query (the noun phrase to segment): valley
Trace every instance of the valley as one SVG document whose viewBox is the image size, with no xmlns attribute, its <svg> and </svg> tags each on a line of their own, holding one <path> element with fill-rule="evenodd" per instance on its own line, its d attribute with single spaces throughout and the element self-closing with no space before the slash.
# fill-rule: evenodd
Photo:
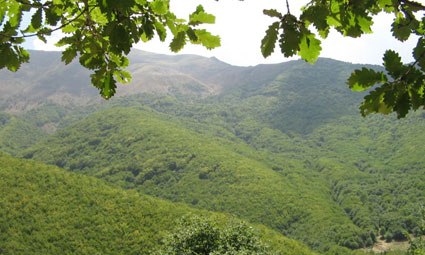
<svg viewBox="0 0 425 255">
<path fill-rule="evenodd" d="M 0 239 L 0 254 L 56 254 L 59 246 L 72 254 L 151 254 L 160 247 L 162 239 L 172 230 L 176 220 L 188 213 L 219 221 L 223 227 L 228 220 L 244 220 L 256 228 L 260 238 L 274 254 L 372 254 L 367 249 L 380 242 L 407 241 L 409 236 L 423 236 L 423 206 L 425 202 L 424 113 L 417 111 L 400 120 L 393 115 L 360 117 L 358 106 L 364 94 L 350 91 L 344 82 L 352 70 L 360 66 L 328 59 L 320 59 L 314 66 L 301 61 L 250 67 L 234 67 L 215 59 L 191 55 L 171 56 L 135 51 L 130 56 L 134 83 L 119 86 L 118 95 L 108 101 L 102 100 L 88 83 L 88 73 L 75 63 L 65 66 L 59 64 L 60 53 L 33 52 L 32 61 L 16 74 L 1 70 L 0 93 L 0 176 L 2 196 L 1 233 L 5 233 Z M 388 251 L 387 254 L 405 254 L 405 251 Z"/>
</svg>

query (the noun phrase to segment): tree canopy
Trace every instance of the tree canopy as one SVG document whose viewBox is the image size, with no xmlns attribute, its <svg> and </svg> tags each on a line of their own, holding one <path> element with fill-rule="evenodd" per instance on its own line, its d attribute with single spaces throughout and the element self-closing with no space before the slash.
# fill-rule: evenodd
<svg viewBox="0 0 425 255">
<path fill-rule="evenodd" d="M 0 68 L 6 68 L 12 71 L 17 71 L 22 63 L 29 61 L 29 54 L 22 46 L 25 38 L 35 36 L 44 41 L 49 34 L 60 30 L 64 35 L 56 45 L 66 47 L 62 54 L 62 61 L 68 64 L 77 57 L 81 65 L 93 71 L 91 78 L 92 84 L 99 89 L 101 95 L 107 99 L 115 95 L 117 82 L 125 83 L 130 81 L 131 76 L 125 69 L 129 63 L 126 56 L 130 51 L 133 45 L 141 41 L 149 41 L 157 35 L 162 42 L 169 34 L 173 37 L 169 48 L 176 53 L 188 43 L 200 44 L 209 49 L 220 46 L 220 38 L 210 33 L 199 25 L 215 23 L 215 17 L 205 11 L 201 4 L 185 19 L 178 18 L 170 9 L 169 0 L 124 0 L 120 1 L 108 0 L 7 0 L 0 2 Z M 389 48 L 382 57 L 385 71 L 363 68 L 352 73 L 347 82 L 350 88 L 355 91 L 370 91 L 360 106 L 362 115 L 373 113 L 387 113 L 396 112 L 398 117 L 404 117 L 409 111 L 425 107 L 425 29 L 424 4 L 409 0 L 349 0 L 311 0 L 302 9 L 301 15 L 297 17 L 290 12 L 290 2 L 286 1 L 286 13 L 282 13 L 277 10 L 263 10 L 264 14 L 276 19 L 267 29 L 261 44 L 261 51 L 264 57 L 270 56 L 277 44 L 285 58 L 296 55 L 313 64 L 321 53 L 321 40 L 327 37 L 332 28 L 345 36 L 357 38 L 364 34 L 372 33 L 373 19 L 380 13 L 384 12 L 393 14 L 394 18 L 391 25 L 393 36 L 403 42 L 412 36 L 417 36 L 417 44 L 412 51 L 414 63 L 403 63 L 399 54 Z M 25 27 L 23 20 L 24 15 L 30 16 L 30 24 Z"/>
<path fill-rule="evenodd" d="M 261 255 L 268 255 L 272 252 L 260 240 L 252 227 L 250 227 L 243 222 L 232 222 L 223 228 L 218 227 L 214 222 L 199 217 L 190 216 L 183 218 L 179 222 L 177 230 L 164 240 L 164 244 L 161 250 L 155 254 L 177 255 L 181 254 L 194 255 L 246 255 L 250 254 Z"/>
</svg>

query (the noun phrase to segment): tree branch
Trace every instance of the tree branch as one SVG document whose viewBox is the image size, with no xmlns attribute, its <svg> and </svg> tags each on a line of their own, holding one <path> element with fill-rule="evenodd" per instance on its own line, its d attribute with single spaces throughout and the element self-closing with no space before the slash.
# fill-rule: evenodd
<svg viewBox="0 0 425 255">
<path fill-rule="evenodd" d="M 287 13 L 290 14 L 290 10 L 289 1 L 287 0 L 286 1 Z"/>
<path fill-rule="evenodd" d="M 53 29 L 49 29 L 44 31 L 39 31 L 35 33 L 31 34 L 25 34 L 22 30 L 20 31 L 22 35 L 20 36 L 10 36 L 0 32 L 0 38 L 18 39 L 23 38 L 27 38 L 42 35 L 47 35 L 59 30 L 70 24 L 82 16 L 87 10 L 85 9 L 75 17 L 72 19 L 64 23 L 60 26 Z M 89 12 L 91 11 L 90 9 Z"/>
<path fill-rule="evenodd" d="M 408 6 L 412 8 L 416 8 L 420 10 L 421 11 L 425 11 L 425 6 L 420 3 L 414 1 L 408 0 L 402 0 L 399 2 L 403 3 Z"/>
</svg>

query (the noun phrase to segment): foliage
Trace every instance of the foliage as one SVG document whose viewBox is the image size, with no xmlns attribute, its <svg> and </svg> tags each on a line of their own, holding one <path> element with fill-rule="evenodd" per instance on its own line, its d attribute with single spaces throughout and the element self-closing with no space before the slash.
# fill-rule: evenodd
<svg viewBox="0 0 425 255">
<path fill-rule="evenodd" d="M 62 61 L 68 64 L 78 56 L 81 65 L 93 71 L 91 75 L 91 81 L 94 86 L 99 89 L 101 96 L 107 99 L 114 95 L 116 91 L 116 82 L 126 83 L 130 81 L 130 73 L 124 70 L 128 65 L 127 55 L 134 44 L 143 41 L 150 41 L 156 34 L 162 42 L 165 39 L 169 30 L 173 37 L 169 48 L 175 52 L 181 50 L 188 40 L 192 43 L 199 44 L 211 49 L 220 45 L 220 38 L 197 26 L 215 22 L 215 17 L 205 12 L 202 6 L 198 6 L 187 21 L 178 18 L 169 10 L 169 0 L 156 0 L 150 1 L 142 0 L 108 1 L 84 0 L 75 1 L 67 0 L 50 0 L 46 1 L 32 0 L 0 1 L 0 53 L 2 57 L 0 61 L 0 68 L 6 68 L 12 71 L 18 70 L 21 64 L 28 61 L 30 55 L 21 45 L 26 37 L 36 36 L 43 41 L 54 32 L 59 30 L 65 35 L 58 41 L 57 45 L 66 47 L 62 54 Z M 23 27 L 23 17 L 31 14 L 31 22 L 27 27 Z"/>
<path fill-rule="evenodd" d="M 407 253 L 409 255 L 424 255 L 425 253 L 425 240 L 422 239 L 422 238 L 418 238 L 412 241 L 411 240 L 410 246 Z"/>
<path fill-rule="evenodd" d="M 272 53 L 277 41 L 284 56 L 289 57 L 297 54 L 303 59 L 309 62 L 315 62 L 321 51 L 319 36 L 323 39 L 327 38 L 329 31 L 333 28 L 344 36 L 359 37 L 363 34 L 372 33 L 373 17 L 381 12 L 392 13 L 394 17 L 391 27 L 394 37 L 402 42 L 415 35 L 418 39 L 416 47 L 411 51 L 415 62 L 407 64 L 402 63 L 400 55 L 392 50 L 387 50 L 384 55 L 383 62 L 386 72 L 377 72 L 373 69 L 363 68 L 352 73 L 348 80 L 348 84 L 352 90 L 357 91 L 369 90 L 369 93 L 364 99 L 360 107 L 361 112 L 363 116 L 373 113 L 387 113 L 396 112 L 399 118 L 405 117 L 409 110 L 415 110 L 425 107 L 425 19 L 421 18 L 425 10 L 425 6 L 418 2 L 408 0 L 402 1 L 381 0 L 377 1 L 364 0 L 358 1 L 348 1 L 342 0 L 332 1 L 312 0 L 303 8 L 300 17 L 296 17 L 290 13 L 288 1 L 287 13 L 283 14 L 275 10 L 264 10 L 264 14 L 278 20 L 268 27 L 261 45 L 262 54 L 265 58 Z M 375 84 L 380 84 L 380 86 L 373 88 Z M 317 31 L 317 35 L 312 31 Z"/>
<path fill-rule="evenodd" d="M 161 248 L 159 244 L 166 237 L 166 233 L 175 228 L 176 220 L 189 213 L 210 222 L 222 230 L 226 229 L 224 222 L 237 221 L 229 216 L 192 209 L 180 204 L 175 204 L 136 193 L 109 186 L 95 178 L 69 173 L 61 169 L 32 161 L 13 158 L 0 153 L 0 204 L 2 209 L 0 213 L 0 253 L 5 255 L 14 254 L 151 254 Z M 245 227 L 259 233 L 257 241 L 261 243 L 269 244 L 275 254 L 289 255 L 302 254 L 312 254 L 306 247 L 275 232 L 260 226 L 256 227 L 246 224 Z"/>
<path fill-rule="evenodd" d="M 336 155 L 323 144 L 319 147 L 311 146 L 308 139 L 287 140 L 283 134 L 266 128 L 257 122 L 251 122 L 250 126 L 238 128 L 252 137 L 247 142 L 258 149 L 253 150 L 227 131 L 201 125 L 186 121 L 187 128 L 206 133 L 202 135 L 186 129 L 169 115 L 163 115 L 144 109 L 114 107 L 109 110 L 100 112 L 59 132 L 48 140 L 27 151 L 24 155 L 73 170 L 93 175 L 126 188 L 135 188 L 141 192 L 207 209 L 232 213 L 250 221 L 264 224 L 305 242 L 317 249 L 324 249 L 335 244 L 352 248 L 368 246 L 375 242 L 381 229 L 395 235 L 400 228 L 414 233 L 416 225 L 415 204 L 423 201 L 420 195 L 424 192 L 420 185 L 422 178 L 419 171 L 409 170 L 409 177 L 400 178 L 397 165 L 394 173 L 383 170 L 375 173 L 362 173 L 355 169 L 356 154 L 349 156 L 342 151 L 341 156 Z M 188 107 L 171 105 L 170 109 L 180 109 L 188 114 Z M 326 128 L 335 135 L 342 132 Z M 393 186 L 399 187 L 399 194 L 394 191 Z M 198 109 L 198 113 L 204 116 L 213 116 L 203 113 Z M 342 156 L 347 164 L 339 163 Z M 109 137 L 107 144 L 101 137 Z M 310 141 L 317 140 L 313 134 Z M 380 163 L 370 161 L 373 166 Z M 234 140 L 229 143 L 224 138 Z M 273 148 L 276 144 L 282 149 Z M 217 118 L 211 119 L 217 124 Z"/>
<path fill-rule="evenodd" d="M 425 253 L 425 240 L 422 235 L 425 234 L 425 210 L 423 207 L 422 209 L 422 213 L 421 226 L 420 233 L 421 235 L 415 239 L 411 240 L 410 241 L 410 246 L 408 250 L 407 255 L 424 255 Z"/>
<path fill-rule="evenodd" d="M 383 236 L 389 240 L 405 239 L 407 235 L 420 235 L 420 206 L 425 204 L 423 146 L 424 114 L 416 113 L 398 121 L 394 117 L 371 116 L 361 119 L 351 105 L 362 99 L 340 85 L 355 66 L 331 60 L 321 59 L 319 65 L 310 66 L 302 61 L 244 69 L 237 77 L 246 76 L 214 97 L 194 99 L 190 96 L 168 94 L 164 96 L 143 94 L 129 97 L 117 97 L 100 105 L 64 110 L 62 106 L 44 105 L 15 118 L 28 121 L 39 126 L 52 122 L 57 123 L 58 131 L 25 151 L 21 155 L 64 167 L 69 170 L 101 178 L 114 185 L 200 208 L 227 212 L 249 221 L 264 224 L 282 233 L 305 243 L 324 254 L 350 254 L 354 248 L 368 247 Z M 281 254 L 302 254 L 300 247 L 291 242 L 284 242 Z M 281 247 L 276 238 L 264 238 L 269 247 Z M 178 68 L 188 67 L 186 57 L 175 57 L 182 65 Z M 166 62 L 159 56 L 157 61 Z M 313 73 L 321 74 L 318 79 Z"/>
<path fill-rule="evenodd" d="M 7 153 L 12 154 L 16 154 L 24 149 L 29 147 L 33 144 L 45 137 L 45 133 L 38 129 L 30 122 L 7 113 L 0 112 L 0 150 Z"/>
<path fill-rule="evenodd" d="M 183 215 L 189 208 L 175 206 L 162 201 L 139 195 L 133 192 L 127 192 L 108 186 L 93 178 L 71 174 L 57 168 L 30 161 L 16 159 L 0 154 L 0 204 L 2 209 L 0 213 L 0 224 L 1 228 L 0 249 L 2 254 L 58 254 L 62 253 L 71 254 L 148 254 L 149 250 L 154 248 L 161 237 L 161 231 L 173 227 L 172 217 Z"/>
<path fill-rule="evenodd" d="M 155 254 L 170 255 L 186 254 L 189 255 L 242 255 L 253 254 L 262 255 L 271 254 L 264 244 L 259 239 L 251 227 L 242 222 L 232 222 L 228 224 L 223 228 L 218 227 L 216 223 L 197 217 L 184 217 L 179 223 L 174 233 L 165 239 L 163 248 Z"/>
<path fill-rule="evenodd" d="M 162 42 L 166 39 L 167 31 L 172 32 L 173 38 L 170 44 L 170 49 L 175 52 L 183 48 L 187 41 L 202 45 L 209 49 L 220 46 L 220 38 L 197 26 L 216 22 L 214 16 L 205 12 L 202 6 L 198 6 L 186 21 L 179 19 L 170 11 L 169 0 L 84 1 L 52 0 L 41 2 L 37 0 L 12 0 L 0 2 L 0 52 L 2 56 L 0 67 L 15 71 L 29 59 L 29 54 L 21 45 L 26 37 L 35 36 L 44 41 L 52 32 L 60 30 L 66 35 L 58 42 L 58 46 L 66 46 L 61 58 L 65 63 L 69 63 L 78 56 L 80 64 L 94 72 L 90 77 L 93 84 L 104 98 L 109 98 L 115 94 L 117 81 L 123 83 L 128 82 L 132 76 L 125 69 L 128 65 L 127 55 L 134 43 L 151 40 L 156 34 Z M 290 13 L 288 1 L 286 14 L 273 9 L 264 10 L 264 14 L 277 20 L 266 29 L 266 34 L 261 43 L 261 51 L 264 57 L 270 56 L 277 43 L 285 57 L 296 55 L 311 63 L 316 61 L 321 52 L 320 38 L 326 38 L 331 29 L 335 29 L 344 36 L 359 37 L 363 34 L 372 32 L 373 17 L 382 12 L 393 13 L 394 19 L 391 26 L 394 37 L 403 42 L 411 36 L 418 36 L 418 42 L 412 53 L 415 61 L 409 64 L 402 63 L 399 55 L 391 50 L 387 50 L 383 58 L 386 73 L 365 68 L 353 72 L 348 80 L 349 86 L 356 91 L 370 90 L 360 107 L 362 115 L 379 112 L 385 114 L 396 112 L 399 118 L 404 117 L 411 110 L 416 110 L 425 106 L 424 88 L 425 84 L 425 21 L 419 17 L 425 10 L 422 4 L 411 0 L 399 1 L 386 0 L 372 1 L 368 0 L 354 1 L 339 0 L 333 1 L 311 0 L 303 9 L 299 18 Z M 25 15 L 31 15 L 31 23 L 24 29 L 21 21 Z M 382 85 L 373 88 L 376 83 Z"/>
<path fill-rule="evenodd" d="M 201 135 L 186 129 L 176 122 L 171 122 L 170 117 L 145 110 L 113 107 L 109 110 L 99 112 L 63 130 L 24 153 L 24 157 L 42 160 L 71 170 L 93 175 L 126 188 L 134 188 L 144 193 L 206 209 L 231 213 L 249 221 L 264 224 L 292 237 L 305 241 L 317 248 L 323 247 L 328 243 L 343 243 L 345 239 L 359 235 L 363 231 L 355 226 L 326 194 L 329 190 L 326 183 L 317 181 L 322 178 L 298 166 L 290 166 L 293 161 L 285 158 L 273 163 L 263 161 L 256 151 L 240 142 L 233 143 L 207 135 Z M 279 172 L 272 169 L 274 165 L 286 167 L 288 171 Z M 360 240 L 355 246 L 364 246 Z M 104 141 L 103 137 L 108 137 L 108 142 Z M 326 232 L 316 230 L 326 228 Z M 332 224 L 333 228 L 324 227 Z"/>
</svg>

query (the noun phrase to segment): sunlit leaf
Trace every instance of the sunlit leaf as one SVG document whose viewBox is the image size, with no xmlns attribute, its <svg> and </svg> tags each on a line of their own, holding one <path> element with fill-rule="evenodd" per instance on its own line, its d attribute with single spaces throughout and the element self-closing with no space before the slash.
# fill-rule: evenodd
<svg viewBox="0 0 425 255">
<path fill-rule="evenodd" d="M 220 46 L 220 38 L 217 36 L 213 35 L 209 32 L 204 29 L 198 30 L 198 29 L 193 31 L 195 32 L 197 38 L 198 38 L 199 43 L 208 49 L 212 49 Z"/>
<path fill-rule="evenodd" d="M 383 72 L 379 72 L 372 69 L 364 68 L 360 69 L 362 70 L 355 70 L 350 76 L 347 83 L 348 83 L 349 87 L 354 91 L 358 91 L 358 92 L 367 90 L 368 89 L 376 84 L 381 83 L 383 83 L 387 81 L 387 77 L 386 76 Z"/>
<path fill-rule="evenodd" d="M 61 60 L 66 63 L 64 64 L 68 64 L 77 56 L 77 52 L 76 49 L 72 47 L 68 47 L 65 51 L 62 52 L 62 55 Z"/>
<path fill-rule="evenodd" d="M 154 1 L 150 3 L 150 5 L 152 9 L 152 11 L 156 13 L 157 14 L 162 15 L 166 14 L 169 10 L 169 1 L 167 0 L 154 0 Z"/>
<path fill-rule="evenodd" d="M 282 19 L 283 15 L 281 13 L 274 9 L 265 9 L 264 11 L 263 9 L 263 14 L 264 14 L 270 17 L 275 17 L 281 19 Z"/>
<path fill-rule="evenodd" d="M 41 27 L 42 23 L 42 8 L 39 8 L 33 15 L 31 19 L 31 26 L 35 29 L 37 29 Z"/>
<path fill-rule="evenodd" d="M 383 61 L 384 59 L 384 65 L 389 74 L 395 78 L 397 78 L 401 76 L 404 70 L 405 69 L 400 57 L 399 54 L 392 50 L 387 50 L 384 55 Z"/>
<path fill-rule="evenodd" d="M 270 27 L 266 30 L 266 34 L 264 37 L 261 42 L 261 51 L 263 56 L 266 57 L 270 56 L 273 52 L 277 41 L 278 36 L 279 22 L 274 22 L 273 24 L 269 26 Z"/>
<path fill-rule="evenodd" d="M 173 39 L 170 44 L 170 47 L 171 51 L 176 52 L 177 52 L 183 48 L 186 43 L 186 34 L 184 31 L 180 31 Z"/>
<path fill-rule="evenodd" d="M 189 15 L 189 24 L 192 25 L 197 25 L 205 23 L 207 24 L 211 24 L 215 23 L 215 16 L 211 14 L 206 13 L 203 8 L 202 5 L 198 5 L 196 11 Z"/>
<path fill-rule="evenodd" d="M 300 42 L 299 49 L 299 56 L 304 60 L 310 63 L 314 63 L 317 59 L 320 54 L 321 50 L 321 41 L 317 39 L 316 39 L 314 34 L 305 32 L 302 37 Z"/>
</svg>

